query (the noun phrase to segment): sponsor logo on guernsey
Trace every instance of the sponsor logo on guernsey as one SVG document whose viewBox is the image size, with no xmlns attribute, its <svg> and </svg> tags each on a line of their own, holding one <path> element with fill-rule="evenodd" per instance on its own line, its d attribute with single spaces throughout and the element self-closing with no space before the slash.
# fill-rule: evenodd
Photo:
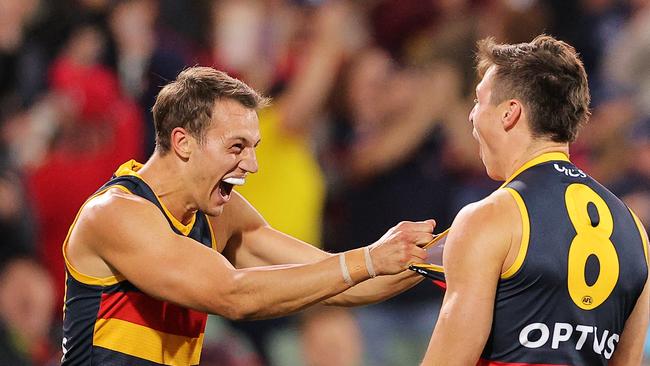
<svg viewBox="0 0 650 366">
<path fill-rule="evenodd" d="M 519 341 L 522 346 L 533 349 L 544 347 L 549 347 L 555 350 L 559 348 L 561 343 L 566 342 L 570 342 L 575 345 L 575 350 L 589 350 L 590 347 L 595 353 L 602 355 L 609 360 L 614 352 L 616 345 L 619 340 L 619 335 L 608 330 L 599 330 L 597 326 L 577 325 L 557 322 L 550 327 L 543 323 L 533 323 L 526 326 L 522 329 L 519 335 Z"/>
<path fill-rule="evenodd" d="M 561 173 L 569 177 L 578 178 L 576 177 L 586 178 L 587 176 L 583 171 L 577 168 L 569 168 L 562 166 L 560 166 L 556 163 L 552 164 L 556 170 Z"/>
</svg>

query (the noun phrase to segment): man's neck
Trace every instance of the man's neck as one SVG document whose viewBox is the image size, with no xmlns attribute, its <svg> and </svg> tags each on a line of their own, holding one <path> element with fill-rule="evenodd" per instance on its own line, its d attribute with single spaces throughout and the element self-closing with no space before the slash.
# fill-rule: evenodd
<svg viewBox="0 0 650 366">
<path fill-rule="evenodd" d="M 187 187 L 184 181 L 184 175 L 176 163 L 170 153 L 162 156 L 156 151 L 148 160 L 138 172 L 138 173 L 156 194 L 161 202 L 174 217 L 184 225 L 189 223 L 197 210 L 192 203 L 191 196 L 183 187 Z"/>
<path fill-rule="evenodd" d="M 510 177 L 520 168 L 525 164 L 535 158 L 546 153 L 559 152 L 569 156 L 569 147 L 568 143 L 562 143 L 543 141 L 545 142 L 533 143 L 519 153 L 515 153 L 511 159 L 507 163 L 504 176 L 504 181 Z"/>
</svg>

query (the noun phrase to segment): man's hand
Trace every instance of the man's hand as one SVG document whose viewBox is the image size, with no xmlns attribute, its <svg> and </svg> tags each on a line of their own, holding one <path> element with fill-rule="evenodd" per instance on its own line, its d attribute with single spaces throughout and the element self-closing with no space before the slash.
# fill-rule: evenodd
<svg viewBox="0 0 650 366">
<path fill-rule="evenodd" d="M 418 222 L 402 222 L 389 230 L 376 242 L 370 246 L 370 254 L 375 271 L 377 275 L 397 274 L 408 268 L 410 264 L 423 262 L 426 257 L 426 251 L 420 247 L 433 240 L 433 231 L 435 227 L 435 220 L 427 220 Z"/>
</svg>

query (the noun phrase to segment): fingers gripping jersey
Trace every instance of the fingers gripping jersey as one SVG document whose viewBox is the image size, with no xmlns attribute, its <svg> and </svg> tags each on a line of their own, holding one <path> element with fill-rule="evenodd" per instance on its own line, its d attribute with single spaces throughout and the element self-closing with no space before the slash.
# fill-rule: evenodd
<svg viewBox="0 0 650 366">
<path fill-rule="evenodd" d="M 541 156 L 528 163 L 501 187 L 511 193 L 520 209 L 523 223 L 521 248 L 514 263 L 501 277 L 497 288 L 492 329 L 482 355 L 481 365 L 539 364 L 550 365 L 606 365 L 615 351 L 626 320 L 630 315 L 644 287 L 647 276 L 647 246 L 641 233 L 641 224 L 621 201 L 605 188 L 574 165 L 562 153 L 549 153 Z"/>
<path fill-rule="evenodd" d="M 203 313 L 152 298 L 141 291 L 123 277 L 95 278 L 79 273 L 66 259 L 66 293 L 63 328 L 63 354 L 62 365 L 115 365 L 198 365 L 207 315 Z M 142 197 L 154 203 L 168 220 L 170 227 L 176 234 L 188 236 L 202 245 L 214 248 L 216 243 L 209 222 L 204 214 L 198 212 L 188 226 L 181 224 L 167 210 L 152 190 L 135 172 L 140 165 L 131 160 L 120 167 L 113 178 L 102 187 L 94 196 L 104 193 L 107 189 L 116 188 Z M 63 246 L 63 253 L 65 258 L 67 238 Z"/>
</svg>

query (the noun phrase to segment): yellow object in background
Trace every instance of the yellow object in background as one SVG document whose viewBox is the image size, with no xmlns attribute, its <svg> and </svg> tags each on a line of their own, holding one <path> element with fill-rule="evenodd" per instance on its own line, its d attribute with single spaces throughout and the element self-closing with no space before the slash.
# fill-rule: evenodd
<svg viewBox="0 0 650 366">
<path fill-rule="evenodd" d="M 258 173 L 248 176 L 245 185 L 236 188 L 263 216 L 272 227 L 316 246 L 321 245 L 322 219 L 325 190 L 325 186 L 323 174 L 310 148 L 308 138 L 302 135 L 290 135 L 282 132 L 280 117 L 276 109 L 270 107 L 259 112 L 261 142 L 256 151 L 259 167 Z"/>
</svg>

